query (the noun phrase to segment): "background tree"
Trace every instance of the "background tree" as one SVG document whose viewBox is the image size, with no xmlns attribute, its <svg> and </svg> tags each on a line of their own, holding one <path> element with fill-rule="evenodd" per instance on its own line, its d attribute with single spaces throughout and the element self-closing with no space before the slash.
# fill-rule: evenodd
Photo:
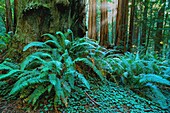
<svg viewBox="0 0 170 113">
<path fill-rule="evenodd" d="M 148 16 L 147 18 L 148 14 L 148 10 L 149 0 L 145 0 L 144 3 L 144 7 L 143 18 L 142 31 L 141 45 L 144 46 L 145 46 L 145 44 L 147 33 L 147 24 Z"/>
<path fill-rule="evenodd" d="M 129 34 L 128 47 L 127 51 L 128 50 L 130 52 L 131 52 L 132 44 L 132 40 L 134 36 L 134 21 L 135 11 L 134 13 L 135 9 L 135 0 L 132 0 L 132 3 L 130 13 L 130 21 Z"/>
<path fill-rule="evenodd" d="M 18 0 L 14 0 L 14 31 L 15 33 L 17 23 L 17 19 L 18 9 Z"/>
<path fill-rule="evenodd" d="M 104 46 L 108 46 L 109 45 L 108 34 L 108 15 L 107 6 L 108 8 L 107 4 L 107 0 L 101 0 L 101 7 L 100 8 L 101 14 L 100 29 L 100 45 Z"/>
<path fill-rule="evenodd" d="M 11 4 L 10 0 L 5 0 L 6 10 L 6 32 L 9 33 L 7 32 L 12 31 L 12 15 Z"/>
<path fill-rule="evenodd" d="M 89 0 L 89 8 L 88 23 L 88 37 L 93 39 L 97 40 L 97 33 L 96 26 L 97 28 L 96 23 L 97 15 L 96 11 L 97 11 L 96 7 L 97 5 L 96 0 Z"/>
<path fill-rule="evenodd" d="M 119 0 L 118 3 L 118 8 L 117 13 L 118 11 L 117 15 L 116 24 L 116 38 L 115 45 L 118 46 L 122 46 L 123 51 L 125 52 L 126 50 L 127 32 L 128 22 L 128 0 Z"/>
<path fill-rule="evenodd" d="M 157 23 L 157 27 L 155 39 L 155 51 L 156 51 L 160 52 L 163 47 L 163 43 L 162 45 L 163 39 L 163 34 L 164 20 L 164 15 L 166 3 L 166 0 L 161 0 L 161 4 L 163 4 L 159 11 L 158 12 Z"/>
</svg>

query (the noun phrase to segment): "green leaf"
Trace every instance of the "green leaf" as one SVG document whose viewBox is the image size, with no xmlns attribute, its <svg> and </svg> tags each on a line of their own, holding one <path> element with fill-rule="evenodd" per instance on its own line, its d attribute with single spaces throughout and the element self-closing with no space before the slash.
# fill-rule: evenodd
<svg viewBox="0 0 170 113">
<path fill-rule="evenodd" d="M 51 43 L 55 45 L 59 50 L 60 52 L 61 50 L 60 49 L 61 47 L 59 43 L 52 40 L 46 40 L 48 41 L 44 42 L 46 44 Z"/>
<path fill-rule="evenodd" d="M 60 79 L 56 77 L 56 74 L 49 74 L 49 78 L 50 82 L 55 88 L 56 93 L 59 98 L 61 98 L 59 97 L 64 95 L 64 93 L 62 89 Z"/>
<path fill-rule="evenodd" d="M 5 74 L 0 74 L 0 80 L 6 79 L 12 77 L 16 76 L 14 75 L 22 71 L 18 70 L 11 70 L 9 73 Z"/>
<path fill-rule="evenodd" d="M 32 102 L 33 107 L 37 101 L 42 94 L 48 89 L 46 88 L 42 85 L 39 85 L 33 92 L 26 100 L 28 100 L 28 103 L 31 103 Z"/>
<path fill-rule="evenodd" d="M 46 64 L 46 61 L 44 60 L 42 58 L 48 57 L 48 58 L 52 59 L 51 55 L 47 53 L 44 53 L 44 52 L 36 52 L 30 55 L 28 57 L 26 57 L 26 59 L 21 63 L 21 70 L 24 70 L 32 62 L 36 60 L 38 60 L 41 61 L 39 63 L 41 63 L 41 64 Z M 43 57 L 41 58 L 41 57 Z M 36 62 L 37 63 L 37 62 Z"/>
<path fill-rule="evenodd" d="M 43 42 L 32 42 L 30 43 L 24 47 L 23 51 L 25 51 L 31 47 L 35 47 L 48 48 L 52 48 Z"/>
<path fill-rule="evenodd" d="M 78 73 L 77 74 L 78 78 L 82 81 L 87 88 L 90 89 L 90 86 L 88 82 L 82 74 Z"/>
<path fill-rule="evenodd" d="M 3 64 L 0 64 L 0 70 L 12 70 L 12 68 Z"/>
<path fill-rule="evenodd" d="M 67 82 L 65 81 L 63 84 L 63 88 L 69 92 L 70 94 L 71 92 L 71 88 Z"/>
<path fill-rule="evenodd" d="M 29 77 L 23 81 L 23 79 L 21 83 L 21 81 L 17 81 L 11 91 L 10 94 L 11 95 L 18 94 L 16 93 L 20 92 L 25 88 L 32 85 L 32 86 L 38 83 L 38 84 L 42 84 L 41 83 L 43 84 L 48 81 L 44 79 L 39 79 L 38 77 L 30 78 Z"/>
<path fill-rule="evenodd" d="M 65 34 L 64 34 L 66 38 L 67 39 L 71 41 L 74 41 L 74 38 L 73 33 L 69 28 Z"/>
<path fill-rule="evenodd" d="M 93 70 L 99 77 L 102 81 L 104 81 L 104 77 L 101 72 L 101 71 L 97 69 L 97 68 L 91 61 L 86 58 L 78 58 L 73 61 L 75 65 L 77 61 L 78 62 L 83 62 L 84 63 L 93 69 Z"/>
<path fill-rule="evenodd" d="M 64 51 L 65 49 L 65 45 L 66 47 L 65 41 L 66 37 L 65 36 L 62 32 L 58 31 L 57 33 L 56 31 L 57 39 L 59 43 L 63 49 Z"/>
<path fill-rule="evenodd" d="M 139 77 L 141 78 L 139 82 L 143 84 L 151 82 L 152 83 L 156 83 L 164 85 L 170 86 L 170 81 L 169 81 L 164 78 L 163 78 L 160 76 L 153 74 L 140 74 Z"/>
<path fill-rule="evenodd" d="M 168 108 L 167 99 L 162 93 L 158 87 L 150 83 L 146 84 L 146 86 L 150 88 L 152 92 L 152 96 L 150 96 L 152 101 L 158 103 L 162 109 L 167 109 Z"/>
</svg>

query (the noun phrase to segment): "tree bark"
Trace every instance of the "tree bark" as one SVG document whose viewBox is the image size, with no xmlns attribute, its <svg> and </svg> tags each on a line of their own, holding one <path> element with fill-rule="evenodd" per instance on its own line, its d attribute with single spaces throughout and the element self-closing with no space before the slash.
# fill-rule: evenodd
<svg viewBox="0 0 170 113">
<path fill-rule="evenodd" d="M 101 0 L 101 8 L 100 6 L 101 14 L 100 29 L 100 45 L 107 47 L 109 45 L 108 34 L 108 17 L 107 4 L 107 0 Z"/>
<path fill-rule="evenodd" d="M 11 5 L 10 0 L 5 0 L 6 10 L 6 33 L 9 33 L 7 32 L 12 31 L 12 16 Z"/>
<path fill-rule="evenodd" d="M 120 48 L 123 49 L 124 52 L 126 52 L 126 46 L 127 38 L 127 34 L 128 18 L 128 0 L 119 0 L 118 3 L 118 11 L 117 15 L 116 28 L 116 38 L 115 45 L 117 46 L 121 46 L 124 48 Z"/>
<path fill-rule="evenodd" d="M 130 51 L 131 53 L 132 43 L 134 32 L 134 23 L 135 9 L 135 0 L 132 0 L 132 4 L 130 14 L 130 21 L 129 34 L 128 48 L 129 53 Z"/>
<path fill-rule="evenodd" d="M 18 0 L 14 0 L 14 33 L 16 31 L 17 21 L 18 8 Z"/>
<path fill-rule="evenodd" d="M 97 28 L 96 23 L 96 18 L 97 14 L 96 11 L 96 7 L 97 3 L 96 5 L 96 0 L 89 0 L 89 10 L 88 25 L 88 37 L 93 39 L 96 40 L 97 40 L 97 33 L 96 26 Z"/>
<path fill-rule="evenodd" d="M 144 8 L 143 19 L 143 23 L 142 27 L 143 25 L 142 30 L 141 44 L 143 46 L 147 45 L 146 44 L 145 41 L 146 43 L 146 38 L 147 34 L 146 36 L 147 30 L 147 18 L 148 14 L 147 16 L 148 12 L 148 6 L 149 0 L 145 0 L 144 4 Z"/>
<path fill-rule="evenodd" d="M 165 8 L 166 4 L 166 0 L 162 0 L 161 4 L 162 2 L 163 4 L 163 5 L 159 11 L 158 12 L 158 19 L 159 19 L 157 23 L 157 30 L 155 40 L 155 51 L 158 52 L 162 51 L 163 45 L 161 42 L 163 42 L 163 32 L 162 28 L 163 30 L 164 16 Z"/>
<path fill-rule="evenodd" d="M 85 18 L 85 0 L 20 0 L 18 1 L 17 14 L 17 23 L 15 35 L 12 42 L 10 49 L 8 53 L 10 53 L 10 54 L 6 56 L 10 57 L 12 54 L 12 58 L 16 60 L 22 59 L 23 55 L 24 55 L 22 51 L 24 46 L 29 43 L 33 41 L 42 41 L 41 37 L 44 33 L 48 33 L 55 34 L 56 31 L 61 31 L 66 33 L 67 29 L 71 29 L 76 37 L 82 37 L 85 35 L 86 29 L 84 20 Z M 26 52 L 25 55 L 26 57 Z"/>
</svg>

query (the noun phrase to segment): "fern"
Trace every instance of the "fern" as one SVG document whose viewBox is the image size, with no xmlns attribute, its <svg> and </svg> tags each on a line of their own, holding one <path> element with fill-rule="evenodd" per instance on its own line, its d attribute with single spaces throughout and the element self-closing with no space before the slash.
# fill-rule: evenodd
<svg viewBox="0 0 170 113">
<path fill-rule="evenodd" d="M 43 42 L 31 42 L 31 43 L 25 46 L 23 50 L 24 51 L 25 51 L 32 47 L 37 47 L 46 48 L 50 48 L 48 49 L 52 48 Z"/>
<path fill-rule="evenodd" d="M 64 34 L 62 32 L 58 31 L 57 33 L 56 31 L 57 38 L 59 43 L 63 49 L 63 51 L 64 51 L 66 47 L 66 43 L 65 42 L 66 38 Z"/>
<path fill-rule="evenodd" d="M 79 73 L 77 73 L 78 78 L 82 81 L 82 84 L 83 82 L 85 86 L 89 89 L 90 89 L 90 85 L 86 79 L 85 79 L 84 75 L 83 75 Z"/>
<path fill-rule="evenodd" d="M 6 74 L 1 74 L 0 76 L 0 80 L 2 80 L 10 78 L 14 78 L 16 74 L 22 72 L 19 70 L 12 70 Z"/>
<path fill-rule="evenodd" d="M 160 90 L 157 86 L 150 83 L 147 83 L 145 86 L 149 88 L 150 90 L 151 88 L 152 96 L 150 98 L 152 101 L 159 104 L 161 108 L 166 109 L 168 108 L 167 99 Z"/>
<path fill-rule="evenodd" d="M 30 55 L 21 63 L 21 70 L 24 70 L 25 68 L 29 66 L 30 62 L 34 62 L 35 60 L 38 60 L 40 64 L 40 63 L 44 65 L 46 64 L 46 61 L 44 60 L 42 58 L 50 58 L 52 61 L 53 59 L 50 54 L 47 53 L 44 53 L 44 52 L 36 52 Z M 38 63 L 38 62 L 35 62 L 35 63 Z M 43 57 L 41 58 L 41 57 Z"/>
<path fill-rule="evenodd" d="M 160 76 L 153 74 L 141 74 L 140 76 L 139 74 L 140 80 L 139 82 L 142 84 L 151 83 L 155 83 L 165 85 L 170 86 L 170 81 Z"/>
<path fill-rule="evenodd" d="M 32 105 L 36 105 L 35 104 L 42 94 L 46 92 L 49 86 L 47 87 L 42 86 L 44 85 L 39 85 L 28 98 L 27 98 L 24 100 L 29 102 L 27 103 L 32 103 Z"/>
<path fill-rule="evenodd" d="M 56 47 L 61 48 L 61 45 L 59 44 L 57 39 L 56 36 L 55 36 L 51 34 L 45 34 L 41 36 L 46 36 L 52 39 L 53 40 L 48 40 L 44 43 L 51 43 L 55 44 Z"/>
<path fill-rule="evenodd" d="M 100 71 L 101 70 L 98 70 L 96 66 L 90 61 L 86 58 L 78 58 L 73 61 L 76 65 L 76 62 L 83 62 L 84 63 L 93 69 L 93 70 L 99 77 L 102 81 L 104 81 L 104 77 Z"/>
<path fill-rule="evenodd" d="M 42 84 L 48 81 L 45 79 L 39 79 L 38 77 L 34 77 L 32 78 L 26 79 L 26 80 L 20 83 L 19 82 L 21 81 L 17 81 L 11 91 L 9 95 L 15 95 L 27 87 L 31 85 L 40 84 L 41 83 Z"/>
<path fill-rule="evenodd" d="M 16 66 L 13 64 L 6 61 L 1 64 L 0 69 L 1 70 L 8 70 L 9 72 L 5 74 L 0 76 L 0 80 L 7 79 L 11 77 L 16 77 L 16 80 L 14 85 L 9 94 L 10 95 L 21 95 L 26 101 L 34 106 L 39 100 L 40 97 L 46 92 L 51 93 L 55 92 L 54 103 L 55 108 L 58 104 L 64 103 L 66 107 L 67 105 L 67 97 L 71 94 L 71 90 L 75 88 L 75 83 L 77 79 L 83 83 L 88 89 L 90 89 L 90 85 L 84 76 L 84 73 L 79 73 L 76 69 L 76 62 L 83 62 L 88 66 L 90 66 L 102 79 L 102 75 L 101 72 L 97 69 L 95 65 L 86 58 L 88 55 L 83 58 L 77 58 L 80 56 L 74 55 L 73 57 L 72 53 L 82 51 L 82 49 L 88 49 L 86 50 L 94 49 L 98 46 L 91 42 L 87 44 L 85 39 L 79 39 L 75 40 L 70 30 L 68 30 L 68 33 L 64 34 L 61 32 L 56 32 L 56 35 L 46 34 L 42 35 L 46 38 L 47 37 L 49 38 L 44 42 L 32 42 L 24 47 L 23 51 L 26 51 L 31 48 L 36 47 L 36 52 L 34 52 L 28 56 L 24 59 L 20 66 Z M 31 88 L 33 90 L 28 90 L 27 88 Z M 76 43 L 76 42 L 80 42 L 81 43 Z M 23 91 L 26 90 L 26 92 Z M 90 44 L 90 49 L 89 47 Z M 69 49 L 72 48 L 74 49 Z"/>
</svg>

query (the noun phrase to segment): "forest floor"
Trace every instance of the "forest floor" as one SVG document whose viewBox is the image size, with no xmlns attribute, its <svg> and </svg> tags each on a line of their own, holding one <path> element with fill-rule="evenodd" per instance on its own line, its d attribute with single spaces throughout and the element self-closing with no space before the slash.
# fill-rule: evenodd
<svg viewBox="0 0 170 113">
<path fill-rule="evenodd" d="M 121 86 L 117 86 L 116 84 L 110 82 L 106 83 L 105 84 L 101 83 L 97 80 L 95 82 L 94 78 L 91 82 L 91 89 L 89 90 L 85 89 L 79 91 L 81 92 L 73 91 L 71 96 L 68 100 L 68 104 L 67 108 L 61 106 L 58 110 L 59 111 L 50 110 L 50 106 L 45 108 L 45 106 L 47 106 L 50 104 L 46 101 L 46 105 L 44 104 L 36 111 L 32 111 L 31 109 L 28 113 L 170 113 L 170 108 L 165 110 L 161 109 L 158 105 L 154 103 L 139 96 L 130 90 Z M 8 101 L 1 98 L 0 101 L 0 113 L 26 113 L 24 110 L 24 106 L 21 100 L 18 100 Z"/>
</svg>

